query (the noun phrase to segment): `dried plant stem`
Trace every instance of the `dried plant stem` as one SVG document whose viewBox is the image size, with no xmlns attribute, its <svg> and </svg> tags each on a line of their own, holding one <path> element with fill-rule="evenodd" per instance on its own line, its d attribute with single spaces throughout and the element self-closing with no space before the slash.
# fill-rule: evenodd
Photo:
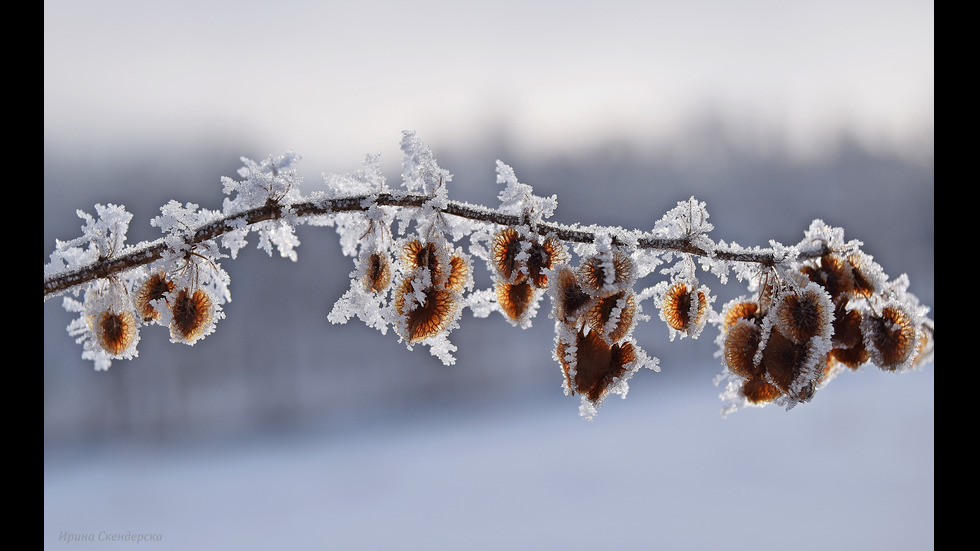
<svg viewBox="0 0 980 551">
<path fill-rule="evenodd" d="M 230 223 L 243 220 L 248 225 L 281 218 L 288 211 L 299 218 L 347 212 L 366 211 L 369 205 L 409 208 L 421 208 L 433 198 L 422 194 L 400 194 L 382 193 L 295 203 L 290 205 L 271 202 L 261 207 L 234 214 L 204 225 L 189 234 L 187 244 L 191 245 L 219 237 L 241 226 Z M 44 278 L 44 295 L 45 299 L 97 279 L 109 277 L 160 259 L 168 246 L 162 238 L 111 258 L 98 260 L 91 265 Z M 788 259 L 771 249 L 730 249 L 720 246 L 707 250 L 696 243 L 695 235 L 673 239 L 641 235 L 636 244 L 637 248 L 677 252 L 727 261 L 756 263 L 766 266 L 773 266 Z M 482 206 L 454 201 L 445 201 L 440 209 L 444 214 L 504 226 L 523 225 L 526 221 L 522 216 L 502 213 Z M 592 227 L 588 229 L 551 223 L 539 222 L 532 228 L 542 236 L 551 234 L 568 243 L 591 243 L 602 233 L 613 233 L 611 228 Z M 800 260 L 819 257 L 828 252 L 824 246 L 819 245 L 795 258 Z M 613 244 L 624 245 L 614 235 Z"/>
</svg>

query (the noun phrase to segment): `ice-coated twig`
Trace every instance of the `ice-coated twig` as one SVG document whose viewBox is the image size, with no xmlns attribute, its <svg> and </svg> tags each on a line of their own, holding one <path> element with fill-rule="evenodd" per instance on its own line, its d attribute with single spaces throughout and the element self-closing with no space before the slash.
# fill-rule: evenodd
<svg viewBox="0 0 980 551">
<path fill-rule="evenodd" d="M 808 401 L 840 373 L 870 366 L 895 373 L 920 368 L 933 360 L 935 330 L 929 311 L 909 289 L 906 275 L 890 278 L 856 240 L 845 241 L 843 231 L 815 219 L 798 244 L 749 247 L 712 240 L 707 206 L 693 197 L 676 205 L 648 230 L 552 222 L 558 198 L 535 196 L 532 186 L 519 182 L 512 168 L 497 161 L 497 183 L 503 186 L 497 207 L 449 200 L 450 173 L 440 167 L 426 145 L 406 131 L 401 144 L 404 155 L 401 187 L 391 188 L 382 175 L 377 157 L 368 156 L 361 172 L 326 177 L 327 191 L 303 196 L 292 153 L 257 162 L 244 158 L 239 180 L 221 178 L 226 199 L 219 211 L 170 200 L 150 222 L 165 235 L 154 241 L 125 245 L 125 235 L 132 217 L 121 205 L 96 205 L 97 217 L 81 211 L 82 237 L 57 243 L 44 270 L 44 299 L 64 295 L 63 308 L 79 316 L 67 328 L 99 371 L 108 369 L 112 361 L 136 358 L 141 328 L 157 324 L 169 328 L 171 342 L 192 345 L 214 332 L 230 294 L 230 277 L 220 263 L 235 258 L 250 234 L 258 234 L 258 248 L 297 261 L 298 225 L 333 227 L 340 237 L 343 254 L 354 259 L 349 290 L 336 300 L 327 320 L 343 324 L 355 318 L 386 335 L 389 328 L 409 350 L 422 345 L 447 366 L 456 363 L 451 336 L 466 308 L 479 318 L 498 313 L 516 327 L 527 328 L 542 310 L 554 321 L 553 359 L 560 366 L 565 394 L 580 396 L 580 415 L 591 419 L 608 395 L 626 396 L 630 378 L 643 368 L 660 371 L 659 359 L 647 353 L 635 337 L 635 325 L 657 318 L 665 324 L 671 337 L 698 339 L 707 325 L 715 326 L 724 411 L 776 403 L 789 408 Z M 716 296 L 702 278 L 706 274 L 728 284 L 730 275 L 747 285 L 748 294 L 715 309 Z M 490 289 L 474 289 L 474 260 L 484 263 L 494 283 Z M 636 289 L 647 278 L 659 279 L 653 285 Z M 456 244 L 468 237 L 469 249 Z"/>
</svg>

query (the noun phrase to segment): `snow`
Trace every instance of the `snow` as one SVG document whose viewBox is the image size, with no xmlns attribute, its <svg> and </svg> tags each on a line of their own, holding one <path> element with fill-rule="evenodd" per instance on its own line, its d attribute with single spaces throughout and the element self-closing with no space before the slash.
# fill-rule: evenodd
<svg viewBox="0 0 980 551">
<path fill-rule="evenodd" d="M 373 421 L 346 419 L 315 429 L 260 436 L 240 441 L 184 446 L 101 445 L 81 453 L 45 454 L 44 547 L 61 547 L 60 533 L 123 532 L 161 534 L 161 541 L 143 543 L 149 549 L 267 550 L 272 549 L 404 550 L 591 549 L 784 549 L 790 541 L 794 550 L 853 549 L 925 550 L 934 547 L 934 452 L 933 371 L 896 375 L 873 372 L 853 375 L 821 394 L 820 399 L 787 412 L 779 408 L 748 410 L 720 420 L 714 394 L 703 385 L 669 387 L 655 380 L 590 423 L 580 419 L 566 396 L 534 405 L 519 401 L 491 409 L 432 410 Z M 109 545 L 96 543 L 72 542 L 72 549 L 101 549 Z"/>
</svg>

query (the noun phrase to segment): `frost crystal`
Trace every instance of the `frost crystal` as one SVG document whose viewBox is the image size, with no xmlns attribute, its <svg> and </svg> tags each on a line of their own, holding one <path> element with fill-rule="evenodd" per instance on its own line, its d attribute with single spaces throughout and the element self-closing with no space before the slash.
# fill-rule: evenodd
<svg viewBox="0 0 980 551">
<path fill-rule="evenodd" d="M 439 167 L 429 147 L 411 131 L 404 131 L 401 147 L 404 156 L 402 177 L 404 187 L 411 192 L 420 192 L 431 197 L 437 197 L 445 201 L 447 195 L 447 189 L 446 184 L 453 178 L 448 171 Z"/>
<path fill-rule="evenodd" d="M 49 257 L 50 261 L 44 267 L 44 276 L 51 276 L 66 271 L 86 266 L 100 259 L 112 258 L 123 251 L 129 224 L 133 215 L 125 210 L 123 206 L 111 204 L 105 205 L 95 204 L 97 218 L 81 210 L 75 212 L 85 223 L 81 226 L 82 236 L 69 241 L 56 241 L 56 247 Z"/>
<path fill-rule="evenodd" d="M 301 181 L 294 166 L 300 158 L 291 153 L 275 157 L 270 156 L 258 163 L 242 156 L 243 167 L 237 172 L 243 179 L 239 181 L 226 177 L 222 177 L 223 191 L 228 197 L 224 199 L 222 213 L 228 218 L 257 208 L 278 205 L 282 208 L 273 219 L 256 223 L 250 228 L 243 227 L 239 221 L 235 224 L 240 227 L 221 242 L 231 251 L 233 258 L 246 243 L 245 236 L 251 231 L 259 234 L 258 247 L 271 256 L 274 248 L 284 258 L 297 261 L 295 248 L 300 244 L 294 230 L 298 222 L 290 206 L 302 200 L 299 189 Z"/>
<path fill-rule="evenodd" d="M 512 167 L 498 160 L 496 164 L 497 184 L 504 184 L 504 189 L 497 195 L 501 203 L 499 208 L 500 212 L 510 214 L 525 215 L 529 218 L 528 222 L 532 224 L 540 222 L 552 216 L 557 206 L 557 196 L 543 197 L 534 195 L 531 186 L 519 182 Z"/>
</svg>

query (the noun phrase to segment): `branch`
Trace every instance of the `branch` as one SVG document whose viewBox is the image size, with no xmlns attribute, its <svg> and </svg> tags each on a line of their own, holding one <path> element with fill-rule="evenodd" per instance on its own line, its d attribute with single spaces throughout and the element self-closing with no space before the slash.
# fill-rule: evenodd
<svg viewBox="0 0 980 551">
<path fill-rule="evenodd" d="M 918 369 L 932 361 L 935 331 L 928 307 L 920 304 L 904 275 L 891 279 L 857 241 L 844 241 L 844 232 L 815 219 L 797 244 L 750 248 L 711 240 L 707 206 L 693 198 L 680 202 L 645 232 L 610 226 L 563 225 L 548 220 L 557 206 L 557 198 L 535 196 L 531 187 L 518 181 L 511 168 L 498 161 L 499 206 L 493 208 L 448 200 L 450 177 L 422 142 L 406 131 L 401 145 L 405 155 L 402 190 L 388 188 L 376 157 L 368 157 L 363 170 L 352 175 L 327 177 L 328 192 L 302 197 L 292 153 L 258 162 L 244 158 L 239 180 L 222 178 L 226 198 L 220 212 L 170 201 L 151 222 L 165 234 L 157 240 L 124 247 L 131 215 L 118 205 L 96 205 L 97 218 L 81 211 L 83 236 L 58 244 L 44 270 L 44 299 L 63 294 L 63 307 L 79 315 L 67 329 L 99 370 L 107 370 L 113 360 L 136 358 L 140 329 L 149 326 L 168 327 L 172 342 L 192 345 L 213 332 L 230 297 L 230 278 L 220 262 L 236 257 L 250 233 L 259 235 L 258 247 L 296 261 L 297 225 L 330 226 L 338 231 L 344 255 L 355 258 L 349 290 L 336 301 L 328 319 L 343 324 L 355 317 L 384 334 L 390 327 L 409 350 L 419 344 L 448 365 L 455 362 L 450 336 L 467 308 L 478 318 L 497 313 L 514 326 L 529 328 L 547 296 L 555 329 L 553 356 L 561 370 L 565 394 L 580 396 L 580 414 L 590 419 L 609 394 L 627 394 L 629 378 L 642 369 L 660 370 L 659 359 L 648 356 L 634 336 L 635 327 L 657 315 L 673 338 L 699 338 L 707 325 L 714 326 L 722 370 L 716 378 L 726 414 L 739 408 L 777 403 L 789 408 L 808 401 L 840 373 L 870 367 L 897 373 Z M 731 275 L 745 284 L 749 293 L 716 308 L 716 297 L 701 278 L 707 273 L 727 284 Z M 493 282 L 491 289 L 474 290 L 475 259 L 484 262 Z M 638 286 L 647 277 L 660 279 L 649 287 Z M 468 237 L 468 251 L 455 244 Z"/>
<path fill-rule="evenodd" d="M 241 219 L 249 226 L 262 222 L 281 219 L 284 211 L 293 211 L 299 218 L 347 212 L 363 212 L 369 210 L 366 204 L 405 208 L 421 208 L 431 197 L 419 194 L 395 195 L 388 193 L 375 196 L 365 195 L 317 201 L 306 201 L 289 205 L 274 203 L 229 215 L 195 229 L 184 242 L 189 246 L 219 237 L 239 227 L 233 227 L 230 222 Z M 160 260 L 169 243 L 161 238 L 151 243 L 141 245 L 126 253 L 110 258 L 101 258 L 92 264 L 44 277 L 44 299 L 58 295 L 98 279 L 109 278 L 122 272 Z M 710 250 L 696 244 L 694 237 L 662 238 L 643 233 L 636 243 L 637 248 L 658 251 L 670 251 L 734 262 L 753 263 L 771 267 L 786 260 L 786 256 L 771 249 L 746 250 L 739 248 L 716 247 Z M 522 225 L 522 217 L 460 202 L 450 201 L 439 211 L 445 214 L 475 221 L 490 223 L 505 227 Z M 552 234 L 563 242 L 589 244 L 594 243 L 598 235 L 613 233 L 614 228 L 604 227 L 597 230 L 579 229 L 552 223 L 540 223 L 535 229 L 537 234 L 543 237 Z M 803 260 L 818 258 L 830 252 L 824 243 L 803 252 L 796 258 Z M 612 245 L 625 246 L 620 238 L 613 236 Z"/>
</svg>

